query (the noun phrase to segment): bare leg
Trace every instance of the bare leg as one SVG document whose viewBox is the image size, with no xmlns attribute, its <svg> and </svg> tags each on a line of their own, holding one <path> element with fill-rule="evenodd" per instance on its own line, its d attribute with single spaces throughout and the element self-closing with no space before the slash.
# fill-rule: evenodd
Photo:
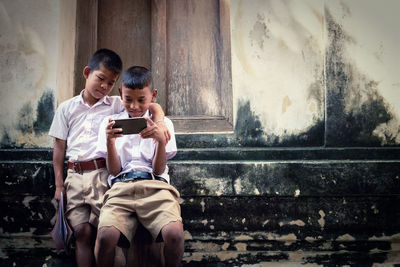
<svg viewBox="0 0 400 267">
<path fill-rule="evenodd" d="M 98 231 L 95 248 L 95 254 L 96 262 L 98 267 L 107 266 L 113 266 L 114 261 L 115 257 L 115 249 L 118 243 L 119 238 L 120 234 L 119 230 L 112 226 L 108 226 L 106 227 L 101 227 Z"/>
<path fill-rule="evenodd" d="M 124 248 L 123 248 L 116 246 L 115 250 L 115 254 L 113 267 L 123 267 L 127 266 L 127 250 Z"/>
<path fill-rule="evenodd" d="M 163 227 L 162 232 L 164 243 L 164 251 L 165 265 L 166 267 L 175 266 L 180 266 L 184 251 L 184 239 L 183 226 L 180 221 L 176 221 L 170 223 Z"/>
<path fill-rule="evenodd" d="M 83 266 L 92 266 L 94 263 L 93 245 L 92 243 L 94 231 L 89 223 L 83 223 L 74 227 L 74 235 L 76 243 L 75 256 L 78 267 Z"/>
<path fill-rule="evenodd" d="M 131 246 L 128 252 L 128 265 L 126 266 L 157 267 L 164 266 L 164 258 L 163 254 L 164 248 L 164 242 L 155 242 L 149 231 L 140 223 L 139 223 L 137 228 L 133 239 L 131 242 Z"/>
</svg>

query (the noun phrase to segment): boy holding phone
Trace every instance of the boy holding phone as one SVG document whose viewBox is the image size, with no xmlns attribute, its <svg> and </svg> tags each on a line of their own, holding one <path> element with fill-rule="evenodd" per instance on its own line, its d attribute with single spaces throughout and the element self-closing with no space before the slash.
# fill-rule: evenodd
<svg viewBox="0 0 400 267">
<path fill-rule="evenodd" d="M 163 121 L 171 133 L 171 140 L 167 142 L 165 136 L 151 117 L 148 110 L 151 103 L 157 95 L 157 90 L 152 88 L 151 77 L 151 72 L 144 67 L 134 66 L 125 71 L 122 77 L 122 87 L 120 91 L 125 110 L 119 114 L 111 116 L 108 120 L 104 120 L 100 127 L 106 129 L 99 132 L 98 146 L 105 154 L 107 161 L 107 167 L 110 174 L 108 181 L 111 187 L 104 196 L 104 200 L 99 220 L 99 227 L 95 249 L 96 262 L 98 266 L 112 266 L 116 246 L 128 248 L 139 222 L 150 232 L 154 240 L 164 242 L 164 256 L 165 266 L 178 266 L 182 258 L 184 249 L 184 238 L 182 220 L 178 200 L 180 196 L 178 191 L 169 184 L 168 168 L 165 163 L 177 153 L 173 124 L 166 116 Z M 145 117 L 149 126 L 138 134 L 128 135 L 121 133 L 122 128 L 113 128 L 116 119 L 125 119 L 131 117 Z"/>
<path fill-rule="evenodd" d="M 108 173 L 106 167 L 106 161 L 97 150 L 97 141 L 100 122 L 106 116 L 121 112 L 123 106 L 119 96 L 108 96 L 119 77 L 122 67 L 122 62 L 120 58 L 114 51 L 107 49 L 100 49 L 94 53 L 83 70 L 83 74 L 86 80 L 85 87 L 80 94 L 60 104 L 56 112 L 48 134 L 54 138 L 53 163 L 56 188 L 54 198 L 59 202 L 61 191 L 66 198 L 66 217 L 74 232 L 75 246 L 75 255 L 78 266 L 90 266 L 94 263 L 93 242 L 96 233 L 103 195 L 108 188 L 107 181 Z M 155 104 L 149 108 L 158 120 L 163 119 L 164 113 L 159 105 Z M 64 183 L 64 162 L 66 157 L 68 161 L 68 169 L 67 176 Z M 159 131 L 166 133 L 167 129 Z"/>
</svg>

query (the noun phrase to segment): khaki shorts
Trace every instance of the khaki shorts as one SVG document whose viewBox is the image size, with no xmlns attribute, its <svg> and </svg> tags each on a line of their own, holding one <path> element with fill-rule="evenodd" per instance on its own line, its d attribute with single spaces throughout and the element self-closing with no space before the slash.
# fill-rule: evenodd
<svg viewBox="0 0 400 267">
<path fill-rule="evenodd" d="M 83 174 L 78 173 L 68 168 L 68 174 L 64 184 L 66 189 L 67 199 L 66 212 L 66 216 L 71 226 L 74 227 L 80 224 L 88 222 L 97 228 L 98 224 L 98 220 L 102 203 L 103 203 L 103 197 L 105 193 L 109 188 L 107 183 L 107 179 L 109 174 L 106 168 L 96 169 L 98 170 L 84 171 Z"/>
<path fill-rule="evenodd" d="M 135 181 L 116 182 L 107 192 L 104 197 L 104 202 L 100 215 L 98 227 L 113 226 L 119 230 L 125 237 L 125 242 L 132 240 L 138 225 L 138 220 L 150 233 L 155 241 L 164 226 L 171 222 L 178 221 L 182 221 L 180 206 L 178 202 L 180 195 L 178 191 L 172 186 L 164 182 L 155 180 L 137 180 Z M 119 246 L 129 246 L 129 243 L 125 245 L 120 242 Z"/>
</svg>

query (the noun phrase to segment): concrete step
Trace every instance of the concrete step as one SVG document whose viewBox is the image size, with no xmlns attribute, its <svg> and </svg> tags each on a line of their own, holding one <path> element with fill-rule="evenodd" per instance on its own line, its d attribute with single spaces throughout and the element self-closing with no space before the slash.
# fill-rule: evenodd
<svg viewBox="0 0 400 267">
<path fill-rule="evenodd" d="M 181 204 L 186 236 L 184 266 L 262 266 L 259 264 L 280 264 L 284 266 L 300 264 L 322 265 L 337 264 L 351 264 L 366 266 L 373 264 L 400 264 L 400 163 L 399 150 L 394 148 L 372 148 L 332 149 L 310 148 L 305 149 L 269 148 L 185 148 L 169 164 L 172 183 L 181 193 Z M 71 258 L 56 254 L 49 233 L 54 223 L 56 208 L 51 200 L 54 190 L 51 149 L 0 150 L 0 206 L 3 215 L 0 221 L 0 266 L 43 266 L 74 266 Z"/>
<path fill-rule="evenodd" d="M 253 160 L 387 160 L 400 159 L 400 147 L 352 147 L 348 148 L 332 147 L 238 147 L 192 147 L 193 145 L 189 140 L 188 143 L 182 143 L 178 148 L 178 152 L 173 160 L 235 160 L 244 161 Z M 34 149 L 0 149 L 0 161 L 21 160 L 52 161 L 52 149 L 44 148 L 36 148 Z"/>
<path fill-rule="evenodd" d="M 168 162 L 172 183 L 183 195 L 210 196 L 235 195 L 304 196 L 326 196 L 333 195 L 337 196 L 356 195 L 394 195 L 400 193 L 400 160 L 296 160 L 274 161 L 208 161 L 204 160 L 188 161 L 175 160 Z M 0 192 L 5 195 L 9 194 L 13 195 L 20 194 L 51 195 L 54 189 L 52 161 L 21 160 L 9 161 L 2 160 L 0 164 L 1 171 L 0 178 Z"/>
</svg>

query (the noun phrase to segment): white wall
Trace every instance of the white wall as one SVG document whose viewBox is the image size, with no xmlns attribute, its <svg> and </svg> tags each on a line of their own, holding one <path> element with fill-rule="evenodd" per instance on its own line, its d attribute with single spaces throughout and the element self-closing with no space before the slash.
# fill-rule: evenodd
<svg viewBox="0 0 400 267">
<path fill-rule="evenodd" d="M 391 120 L 377 124 L 371 134 L 379 139 L 382 144 L 400 144 L 399 124 L 400 112 L 400 54 L 397 49 L 400 41 L 400 18 L 397 13 L 400 9 L 400 1 L 394 0 L 377 1 L 373 0 L 250 0 L 230 0 L 231 15 L 232 77 L 235 123 L 242 104 L 248 103 L 254 115 L 261 124 L 263 137 L 267 140 L 283 141 L 290 136 L 299 136 L 317 124 L 321 125 L 330 120 L 330 114 L 326 114 L 329 91 L 327 85 L 326 60 L 332 46 L 330 22 L 339 25 L 345 39 L 337 52 L 345 65 L 346 77 L 352 81 L 346 89 L 344 116 L 362 112 L 362 108 L 372 103 L 374 98 L 382 100 Z M 35 132 L 31 127 L 37 119 L 36 114 L 37 103 L 45 91 L 51 91 L 57 99 L 56 84 L 58 54 L 59 4 L 59 0 L 1 0 L 0 5 L 0 146 L 35 147 L 52 147 L 51 140 L 46 133 Z"/>
<path fill-rule="evenodd" d="M 8 137 L 7 142 L 11 145 L 28 147 L 35 146 L 51 146 L 51 140 L 43 133 L 36 134 L 31 130 L 36 118 L 37 103 L 44 92 L 48 90 L 55 93 L 56 81 L 58 46 L 58 28 L 59 2 L 55 0 L 1 0 L 0 5 L 0 104 L 1 109 L 0 116 L 0 138 L 4 147 L 5 133 Z"/>
</svg>

